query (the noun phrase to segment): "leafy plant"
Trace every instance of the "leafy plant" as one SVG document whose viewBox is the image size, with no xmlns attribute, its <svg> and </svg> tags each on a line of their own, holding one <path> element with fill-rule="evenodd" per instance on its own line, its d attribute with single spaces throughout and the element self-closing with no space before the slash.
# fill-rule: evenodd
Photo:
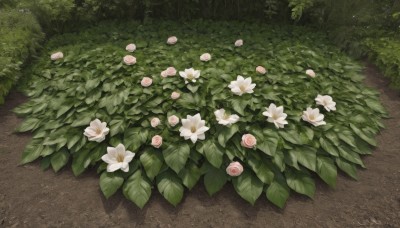
<svg viewBox="0 0 400 228">
<path fill-rule="evenodd" d="M 14 110 L 17 114 L 26 118 L 17 131 L 24 132 L 33 132 L 33 139 L 22 154 L 22 164 L 41 158 L 43 169 L 52 168 L 57 172 L 71 160 L 72 171 L 78 176 L 88 168 L 96 166 L 100 177 L 100 187 L 107 199 L 121 188 L 126 198 L 142 208 L 150 198 L 153 185 L 172 205 L 177 205 L 182 199 L 185 189 L 192 189 L 198 181 L 203 181 L 210 196 L 215 194 L 229 181 L 241 197 L 253 205 L 262 193 L 275 205 L 283 208 L 291 191 L 313 197 L 315 190 L 313 172 L 330 186 L 335 187 L 338 168 L 356 180 L 356 167 L 365 167 L 360 156 L 372 153 L 371 146 L 377 146 L 374 137 L 383 126 L 379 119 L 387 115 L 378 100 L 377 92 L 367 88 L 361 82 L 360 67 L 331 46 L 324 35 L 306 28 L 298 27 L 267 26 L 260 24 L 196 21 L 183 23 L 160 22 L 144 25 L 135 22 L 122 24 L 106 23 L 79 34 L 66 34 L 55 37 L 47 45 L 45 54 L 32 70 L 33 80 L 27 93 L 32 99 Z M 194 143 L 181 137 L 179 131 L 181 124 L 174 126 L 168 124 L 167 118 L 174 114 L 181 119 L 199 112 L 209 129 L 205 134 L 205 139 Z M 327 113 L 319 106 L 325 117 L 326 125 L 315 127 L 301 119 L 302 112 L 308 107 L 317 107 L 314 100 L 318 94 L 331 95 L 337 103 L 337 111 Z M 106 165 L 101 159 L 109 146 L 115 147 L 120 143 L 136 155 L 130 163 L 128 172 L 117 171 L 112 173 L 107 172 Z M 105 140 L 99 143 L 87 140 L 83 133 L 89 122 L 96 118 L 107 123 L 110 131 Z M 159 73 L 172 65 L 178 70 L 193 67 L 202 71 L 197 83 L 186 84 L 180 76 L 162 78 Z M 262 114 L 271 102 L 284 107 L 288 123 L 284 128 L 276 129 Z M 234 95 L 227 86 L 237 75 L 251 77 L 256 86 L 253 94 Z M 241 120 L 229 127 L 218 124 L 213 111 L 221 108 L 239 115 Z M 122 63 L 122 59 L 127 53 L 123 48 L 133 41 L 138 49 L 133 53 L 138 63 L 129 66 Z M 244 166 L 244 171 L 237 178 L 227 175 L 226 168 L 233 161 L 237 161 Z M 255 136 L 257 143 L 252 150 L 241 145 L 242 136 L 249 133 Z M 64 59 L 52 62 L 47 55 L 54 51 L 64 51 Z M 159 148 L 153 148 L 150 141 L 155 134 L 163 137 L 163 145 Z M 179 42 L 171 47 L 164 42 L 169 35 L 176 35 Z M 140 84 L 144 76 L 153 78 L 153 85 L 144 88 Z M 211 62 L 202 62 L 198 57 L 205 52 L 211 53 Z M 258 64 L 268 69 L 267 75 L 256 74 L 255 69 Z M 234 47 L 233 42 L 240 37 L 245 41 L 243 47 Z M 318 75 L 314 78 L 307 76 L 304 72 L 311 67 Z M 161 119 L 161 125 L 153 127 L 149 124 L 154 117 Z M 182 94 L 177 101 L 170 98 L 172 91 L 178 91 Z"/>
</svg>

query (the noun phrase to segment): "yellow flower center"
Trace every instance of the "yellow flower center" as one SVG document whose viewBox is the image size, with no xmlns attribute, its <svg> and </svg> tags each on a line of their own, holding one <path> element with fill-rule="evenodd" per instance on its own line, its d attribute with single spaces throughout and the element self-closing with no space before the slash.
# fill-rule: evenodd
<svg viewBox="0 0 400 228">
<path fill-rule="evenodd" d="M 238 87 L 240 88 L 240 90 L 244 92 L 246 89 L 247 88 L 243 85 L 242 85 Z"/>
<path fill-rule="evenodd" d="M 309 118 L 312 122 L 313 121 L 315 120 L 315 116 L 314 115 L 310 115 Z"/>
<path fill-rule="evenodd" d="M 98 127 L 95 131 L 97 135 L 98 133 L 98 135 L 102 133 L 102 130 L 99 128 Z"/>
<path fill-rule="evenodd" d="M 194 133 L 197 131 L 197 128 L 194 126 L 191 127 L 191 132 Z"/>
<path fill-rule="evenodd" d="M 187 79 L 191 80 L 195 78 L 194 77 L 192 73 L 188 73 L 187 75 Z"/>
<path fill-rule="evenodd" d="M 119 153 L 118 152 L 117 159 L 116 160 L 120 163 L 122 163 L 124 160 L 124 155 L 123 155 Z"/>
<path fill-rule="evenodd" d="M 228 120 L 230 117 L 231 116 L 227 113 L 225 113 L 223 117 L 224 120 Z"/>
</svg>

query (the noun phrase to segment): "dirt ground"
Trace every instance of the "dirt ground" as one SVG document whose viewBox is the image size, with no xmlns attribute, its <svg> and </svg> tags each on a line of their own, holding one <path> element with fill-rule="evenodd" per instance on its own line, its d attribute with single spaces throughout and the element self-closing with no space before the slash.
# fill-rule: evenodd
<svg viewBox="0 0 400 228">
<path fill-rule="evenodd" d="M 388 88 L 388 81 L 372 66 L 367 64 L 364 72 L 367 77 L 364 83 L 381 91 L 381 101 L 388 108 L 391 118 L 384 121 L 387 127 L 377 138 L 378 146 L 372 156 L 364 157 L 367 169 L 359 171 L 359 181 L 354 181 L 341 174 L 338 179 L 336 189 L 331 189 L 321 182 L 317 182 L 317 190 L 314 200 L 298 195 L 290 197 L 285 209 L 281 210 L 269 203 L 264 194 L 253 207 L 240 198 L 234 191 L 233 187 L 228 185 L 214 197 L 209 197 L 201 183 L 191 191 L 186 193 L 183 202 L 176 208 L 167 203 L 155 189 L 150 201 L 143 210 L 138 209 L 135 205 L 124 198 L 121 192 L 106 201 L 99 189 L 97 173 L 93 169 L 76 179 L 70 168 L 64 169 L 57 174 L 50 170 L 43 172 L 37 162 L 23 166 L 19 166 L 22 151 L 30 139 L 30 135 L 13 134 L 13 130 L 23 120 L 16 117 L 10 110 L 28 99 L 15 91 L 8 96 L 6 104 L 0 107 L 0 227 L 400 227 L 400 94 Z"/>
</svg>

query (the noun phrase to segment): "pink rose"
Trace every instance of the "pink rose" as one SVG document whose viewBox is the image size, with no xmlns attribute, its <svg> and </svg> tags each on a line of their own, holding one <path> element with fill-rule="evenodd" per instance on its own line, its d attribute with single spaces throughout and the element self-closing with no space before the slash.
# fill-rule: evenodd
<svg viewBox="0 0 400 228">
<path fill-rule="evenodd" d="M 156 148 L 158 148 L 162 145 L 163 141 L 162 137 L 160 135 L 156 135 L 152 137 L 151 145 Z"/>
<path fill-rule="evenodd" d="M 176 36 L 172 36 L 168 38 L 167 43 L 167 44 L 172 45 L 176 44 L 178 40 Z"/>
<path fill-rule="evenodd" d="M 160 123 L 161 122 L 160 119 L 155 117 L 156 118 L 152 118 L 151 122 L 151 126 L 154 128 L 158 126 Z"/>
<path fill-rule="evenodd" d="M 126 46 L 126 50 L 130 52 L 134 52 L 136 49 L 136 45 L 134 44 L 129 44 Z"/>
<path fill-rule="evenodd" d="M 226 169 L 227 174 L 231 176 L 239 176 L 243 171 L 243 166 L 238 162 L 231 162 L 227 168 Z"/>
<path fill-rule="evenodd" d="M 130 55 L 126 55 L 123 59 L 124 63 L 127 65 L 132 65 L 136 63 L 136 58 L 134 56 Z"/>
<path fill-rule="evenodd" d="M 316 75 L 314 71 L 312 69 L 308 69 L 307 71 L 306 69 L 306 74 L 311 77 L 314 78 Z"/>
<path fill-rule="evenodd" d="M 169 125 L 173 127 L 179 123 L 179 118 L 177 116 L 173 115 L 169 117 L 168 118 L 168 123 L 171 124 Z"/>
<path fill-rule="evenodd" d="M 235 46 L 238 47 L 239 47 L 243 45 L 243 40 L 241 39 L 237 40 L 236 39 Z"/>
<path fill-rule="evenodd" d="M 62 52 L 56 52 L 55 54 L 54 52 L 51 56 L 51 60 L 54 60 L 52 61 L 62 59 L 64 56 Z"/>
<path fill-rule="evenodd" d="M 180 93 L 176 92 L 172 92 L 171 97 L 171 98 L 175 100 L 179 98 L 180 97 Z"/>
<path fill-rule="evenodd" d="M 242 145 L 244 147 L 249 148 L 253 148 L 256 144 L 256 138 L 252 135 L 250 134 L 246 134 L 242 136 L 241 146 Z"/>
<path fill-rule="evenodd" d="M 166 70 L 167 77 L 168 76 L 175 76 L 177 72 L 175 68 L 173 67 L 168 67 Z"/>
<path fill-rule="evenodd" d="M 168 77 L 167 71 L 165 70 L 161 72 L 161 76 L 165 78 Z"/>
<path fill-rule="evenodd" d="M 261 66 L 257 66 L 256 68 L 256 72 L 260 74 L 266 74 L 266 72 L 267 72 L 265 68 Z"/>
<path fill-rule="evenodd" d="M 200 56 L 200 60 L 206 62 L 210 60 L 211 60 L 211 55 L 209 53 L 205 53 Z"/>
<path fill-rule="evenodd" d="M 149 87 L 152 83 L 152 79 L 148 77 L 144 77 L 141 82 L 141 85 L 144 87 Z"/>
</svg>

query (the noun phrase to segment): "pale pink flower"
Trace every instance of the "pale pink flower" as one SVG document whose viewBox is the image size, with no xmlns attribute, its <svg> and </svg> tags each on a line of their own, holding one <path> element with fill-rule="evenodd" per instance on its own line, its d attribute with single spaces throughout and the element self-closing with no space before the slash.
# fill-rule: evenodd
<svg viewBox="0 0 400 228">
<path fill-rule="evenodd" d="M 313 78 L 317 76 L 316 75 L 315 73 L 312 69 L 308 69 L 307 71 L 306 69 L 306 74 L 311 77 Z"/>
<path fill-rule="evenodd" d="M 160 135 L 156 135 L 152 137 L 151 145 L 156 148 L 158 148 L 162 145 L 163 141 L 163 139 Z"/>
<path fill-rule="evenodd" d="M 241 39 L 237 40 L 236 39 L 235 46 L 238 47 L 239 47 L 243 45 L 243 40 Z"/>
<path fill-rule="evenodd" d="M 134 44 L 129 44 L 126 46 L 126 50 L 130 52 L 134 52 L 136 49 L 136 45 Z"/>
<path fill-rule="evenodd" d="M 209 53 L 205 53 L 200 56 L 200 60 L 206 62 L 211 60 L 211 55 Z"/>
<path fill-rule="evenodd" d="M 227 174 L 231 176 L 239 176 L 243 171 L 243 166 L 238 162 L 231 162 L 227 168 L 226 169 Z"/>
<path fill-rule="evenodd" d="M 159 118 L 155 117 L 156 118 L 152 118 L 151 121 L 151 126 L 154 128 L 158 126 L 161 122 Z"/>
<path fill-rule="evenodd" d="M 127 65 L 134 65 L 136 62 L 136 58 L 134 56 L 130 55 L 126 55 L 123 59 L 124 63 Z"/>
<path fill-rule="evenodd" d="M 173 127 L 178 124 L 180 120 L 179 119 L 176 115 L 171 115 L 173 116 L 168 117 L 168 121 L 169 125 Z"/>
<path fill-rule="evenodd" d="M 250 134 L 246 134 L 242 136 L 241 146 L 242 145 L 244 147 L 249 148 L 253 148 L 256 144 L 256 138 L 252 135 Z"/>
<path fill-rule="evenodd" d="M 51 56 L 51 60 L 55 61 L 56 60 L 62 59 L 64 56 L 62 52 L 55 52 L 57 53 L 53 53 Z"/>
<path fill-rule="evenodd" d="M 167 44 L 172 45 L 176 44 L 178 40 L 176 36 L 172 36 L 167 39 Z"/>
<path fill-rule="evenodd" d="M 172 92 L 171 97 L 171 98 L 175 100 L 179 98 L 180 97 L 180 93 L 176 92 Z"/>
<path fill-rule="evenodd" d="M 263 66 L 257 66 L 256 68 L 256 72 L 260 74 L 266 74 L 267 71 L 266 70 Z"/>
<path fill-rule="evenodd" d="M 152 79 L 148 77 L 144 77 L 141 82 L 141 85 L 144 87 L 149 87 L 152 83 Z"/>
</svg>

